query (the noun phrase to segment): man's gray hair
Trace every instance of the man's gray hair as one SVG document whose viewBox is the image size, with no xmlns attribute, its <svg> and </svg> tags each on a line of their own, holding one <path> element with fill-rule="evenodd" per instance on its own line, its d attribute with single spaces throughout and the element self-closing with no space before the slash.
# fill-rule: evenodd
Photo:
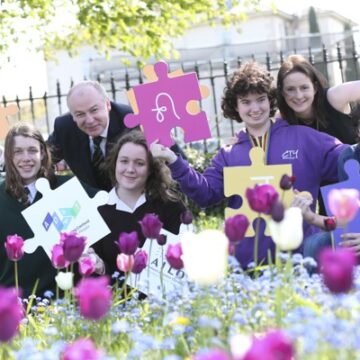
<svg viewBox="0 0 360 360">
<path fill-rule="evenodd" d="M 66 97 L 68 108 L 69 106 L 69 100 L 71 96 L 74 92 L 75 91 L 84 87 L 88 87 L 91 86 L 102 96 L 104 100 L 108 98 L 107 92 L 106 91 L 102 84 L 101 85 L 98 81 L 90 80 L 84 80 L 72 86 L 67 95 L 67 99 Z"/>
</svg>

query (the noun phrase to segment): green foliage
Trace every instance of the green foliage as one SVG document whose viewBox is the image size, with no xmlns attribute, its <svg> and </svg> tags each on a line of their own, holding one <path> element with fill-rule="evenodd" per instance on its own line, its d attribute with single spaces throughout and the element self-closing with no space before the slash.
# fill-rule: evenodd
<svg viewBox="0 0 360 360">
<path fill-rule="evenodd" d="M 206 209 L 201 209 L 190 199 L 188 199 L 188 206 L 191 211 L 201 227 L 209 228 L 219 228 L 220 224 L 223 220 L 224 216 L 224 210 L 226 206 L 225 200 L 219 204 L 207 207 Z M 186 152 L 187 159 L 194 169 L 202 173 L 203 173 L 205 169 L 211 165 L 211 161 L 215 153 L 207 153 L 193 149 L 194 148 L 188 148 L 184 151 Z M 207 225 L 211 224 L 211 226 Z"/>
<path fill-rule="evenodd" d="M 248 8 L 256 8 L 262 0 L 231 1 L 225 0 L 156 0 L 149 1 L 135 0 L 76 0 L 72 1 L 62 0 L 2 0 L 0 4 L 0 50 L 4 50 L 13 42 L 17 42 L 20 36 L 28 34 L 29 40 L 39 41 L 36 46 L 44 46 L 45 56 L 50 57 L 55 49 L 65 49 L 72 54 L 79 46 L 92 45 L 101 52 L 107 53 L 111 50 L 118 50 L 131 55 L 140 60 L 145 60 L 151 57 L 160 58 L 169 58 L 176 55 L 172 43 L 172 39 L 182 34 L 189 28 L 199 23 L 208 22 L 212 24 L 220 22 L 225 25 L 232 23 L 238 23 L 244 19 L 244 10 Z M 28 46 L 35 46 L 33 42 Z"/>
</svg>

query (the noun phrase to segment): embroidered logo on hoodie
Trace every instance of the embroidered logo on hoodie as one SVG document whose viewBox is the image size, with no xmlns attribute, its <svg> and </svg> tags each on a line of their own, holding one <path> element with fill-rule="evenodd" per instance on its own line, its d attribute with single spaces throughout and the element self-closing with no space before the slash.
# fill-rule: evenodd
<svg viewBox="0 0 360 360">
<path fill-rule="evenodd" d="M 298 159 L 298 152 L 299 150 L 297 149 L 295 150 L 286 150 L 282 155 L 282 159 L 287 160 L 291 160 Z"/>
</svg>

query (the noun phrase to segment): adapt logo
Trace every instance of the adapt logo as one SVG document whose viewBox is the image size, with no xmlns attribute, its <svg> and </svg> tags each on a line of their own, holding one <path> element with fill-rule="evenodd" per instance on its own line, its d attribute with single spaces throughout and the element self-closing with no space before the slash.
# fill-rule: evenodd
<svg viewBox="0 0 360 360">
<path fill-rule="evenodd" d="M 47 232 L 53 223 L 58 232 L 60 232 L 67 229 L 72 219 L 77 217 L 81 209 L 81 208 L 80 204 L 76 201 L 73 206 L 74 207 L 68 208 L 61 208 L 58 210 L 60 214 L 60 217 L 54 210 L 53 214 L 47 213 L 44 220 L 43 220 L 42 224 Z"/>
<path fill-rule="evenodd" d="M 282 155 L 282 159 L 292 160 L 297 159 L 298 159 L 298 154 L 299 150 L 297 149 L 295 150 L 286 150 Z"/>
</svg>

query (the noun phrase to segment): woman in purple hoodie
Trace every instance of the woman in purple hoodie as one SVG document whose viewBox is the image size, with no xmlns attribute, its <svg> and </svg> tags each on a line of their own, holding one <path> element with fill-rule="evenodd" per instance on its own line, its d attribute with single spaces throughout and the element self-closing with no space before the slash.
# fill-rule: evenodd
<svg viewBox="0 0 360 360">
<path fill-rule="evenodd" d="M 214 157 L 211 166 L 206 169 L 203 174 L 198 173 L 184 160 L 169 149 L 157 144 L 152 146 L 153 154 L 166 160 L 171 171 L 173 178 L 178 181 L 183 192 L 202 207 L 217 203 L 224 198 L 224 189 L 223 168 L 231 166 L 251 166 L 249 152 L 253 146 L 261 146 L 265 153 L 265 164 L 291 164 L 296 180 L 293 187 L 298 190 L 311 192 L 312 198 L 316 198 L 321 181 L 337 181 L 337 158 L 342 149 L 346 146 L 334 137 L 305 126 L 295 125 L 289 125 L 285 120 L 279 119 L 274 123 L 271 118 L 276 111 L 276 92 L 273 82 L 273 77 L 268 71 L 255 62 L 250 62 L 245 64 L 233 73 L 226 85 L 222 102 L 222 108 L 225 117 L 244 124 L 246 128 L 238 134 L 237 141 L 233 144 L 222 147 Z M 248 237 L 239 243 L 236 250 L 237 258 L 244 269 L 253 259 L 253 248 L 254 238 Z M 266 263 L 268 251 L 274 252 L 274 244 L 271 238 L 264 235 L 261 228 L 260 237 L 259 262 Z M 305 238 L 319 231 L 316 227 L 304 222 L 304 234 Z M 236 209 L 236 197 L 230 197 L 227 205 Z"/>
</svg>

